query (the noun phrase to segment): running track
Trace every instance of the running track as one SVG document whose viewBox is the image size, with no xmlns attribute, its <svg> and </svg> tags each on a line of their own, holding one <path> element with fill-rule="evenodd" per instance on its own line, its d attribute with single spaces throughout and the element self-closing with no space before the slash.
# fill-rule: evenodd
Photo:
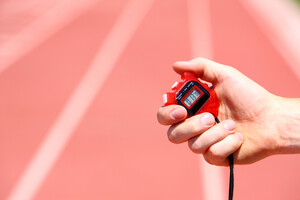
<svg viewBox="0 0 300 200">
<path fill-rule="evenodd" d="M 178 60 L 186 60 L 198 56 L 204 56 L 235 67 L 273 93 L 288 97 L 300 97 L 298 69 L 292 64 L 298 62 L 291 45 L 284 46 L 288 42 L 273 28 L 268 26 L 264 29 L 264 15 L 254 17 L 256 5 L 252 10 L 246 1 L 203 1 L 190 0 L 186 1 L 172 0 L 163 1 L 151 0 L 140 1 L 136 0 L 97 1 L 93 0 L 63 1 L 54 0 L 41 2 L 32 0 L 23 3 L 12 0 L 7 0 L 0 3 L 0 93 L 1 97 L 0 112 L 0 199 L 24 200 L 29 199 L 46 200 L 87 199 L 121 200 L 186 199 L 194 200 L 227 198 L 228 169 L 206 166 L 199 155 L 192 154 L 186 145 L 173 145 L 167 140 L 166 133 L 167 128 L 159 125 L 156 120 L 156 110 L 162 103 L 162 94 L 180 77 L 172 71 L 171 64 Z M 248 166 L 235 166 L 235 199 L 274 199 L 299 199 L 300 155 L 292 156 L 275 156 Z M 217 174 L 211 183 L 204 174 Z M 200 5 L 200 14 L 192 8 Z M 285 51 L 278 51 L 277 42 Z"/>
</svg>

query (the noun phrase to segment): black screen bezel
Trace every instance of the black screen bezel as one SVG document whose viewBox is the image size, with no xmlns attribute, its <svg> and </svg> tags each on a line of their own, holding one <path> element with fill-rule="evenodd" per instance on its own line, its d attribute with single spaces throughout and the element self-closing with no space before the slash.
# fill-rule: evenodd
<svg viewBox="0 0 300 200">
<path fill-rule="evenodd" d="M 184 106 L 186 109 L 189 115 L 195 115 L 202 107 L 208 100 L 210 97 L 210 93 L 202 86 L 196 81 L 188 81 L 183 87 L 177 94 L 176 96 L 176 100 L 178 104 Z M 182 98 L 195 86 L 200 90 L 204 93 L 203 94 L 191 108 L 189 108 L 182 102 Z"/>
</svg>

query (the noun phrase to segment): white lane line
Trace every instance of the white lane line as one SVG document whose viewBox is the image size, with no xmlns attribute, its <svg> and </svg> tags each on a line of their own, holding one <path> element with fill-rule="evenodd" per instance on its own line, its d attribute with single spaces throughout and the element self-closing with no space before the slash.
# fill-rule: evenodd
<svg viewBox="0 0 300 200">
<path fill-rule="evenodd" d="M 211 59 L 213 56 L 213 50 L 211 24 L 211 20 L 210 5 L 209 0 L 187 0 L 188 16 L 189 33 L 190 37 L 190 41 L 192 56 L 195 57 L 199 57 L 199 56 Z"/>
<path fill-rule="evenodd" d="M 39 45 L 45 41 L 61 29 L 85 12 L 95 5 L 99 3 L 99 0 L 77 0 L 76 3 L 72 0 L 63 0 L 58 3 L 54 6 L 50 8 L 47 12 L 35 20 L 16 34 L 11 36 L 5 41 L 0 45 L 0 73 L 2 72 Z"/>
<path fill-rule="evenodd" d="M 102 45 L 99 51 L 90 67 L 74 92 L 68 101 L 55 122 L 47 134 L 45 139 L 41 143 L 35 154 L 11 193 L 7 199 L 12 200 L 27 200 L 32 199 L 39 189 L 52 168 L 61 154 L 67 143 L 100 89 L 109 75 L 120 56 L 125 49 L 127 45 L 151 7 L 154 0 L 130 0 L 124 9 Z"/>
<path fill-rule="evenodd" d="M 274 0 L 239 0 L 240 3 L 255 21 L 256 23 L 274 47 L 285 60 L 299 79 L 300 79 L 300 55 L 299 51 L 300 43 L 300 10 L 296 4 L 292 1 Z"/>
<path fill-rule="evenodd" d="M 191 50 L 193 58 L 198 57 L 204 57 L 212 59 L 213 57 L 213 52 L 211 24 L 211 20 L 210 5 L 209 0 L 187 0 L 189 25 L 190 39 Z M 224 181 L 224 175 L 221 168 L 214 166 L 210 165 L 202 158 L 200 159 L 201 171 L 201 177 L 203 188 L 203 198 L 200 199 L 209 200 L 219 200 L 226 199 L 227 195 L 225 191 L 225 185 L 229 185 Z"/>
</svg>

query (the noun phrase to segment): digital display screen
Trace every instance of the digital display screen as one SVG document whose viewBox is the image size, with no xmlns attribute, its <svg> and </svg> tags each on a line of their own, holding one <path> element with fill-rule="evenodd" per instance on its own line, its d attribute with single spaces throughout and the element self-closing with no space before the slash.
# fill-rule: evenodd
<svg viewBox="0 0 300 200">
<path fill-rule="evenodd" d="M 196 89 L 195 89 L 182 101 L 189 107 L 199 98 L 200 94 L 200 92 Z"/>
</svg>

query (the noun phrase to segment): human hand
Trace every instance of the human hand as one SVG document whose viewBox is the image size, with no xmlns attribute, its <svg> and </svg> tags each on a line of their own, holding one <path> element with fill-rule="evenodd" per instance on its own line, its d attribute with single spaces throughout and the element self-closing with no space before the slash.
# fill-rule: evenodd
<svg viewBox="0 0 300 200">
<path fill-rule="evenodd" d="M 231 67 L 216 63 L 206 59 L 198 58 L 193 60 L 177 62 L 172 66 L 179 75 L 186 71 L 194 72 L 202 80 L 212 83 L 220 103 L 219 116 L 221 123 L 215 124 L 213 115 L 207 113 L 203 113 L 186 119 L 186 111 L 183 106 L 175 105 L 166 106 L 160 108 L 157 115 L 159 122 L 164 125 L 171 125 L 168 131 L 168 137 L 171 142 L 176 143 L 182 143 L 187 141 L 190 148 L 193 152 L 203 154 L 205 160 L 211 164 L 218 165 L 228 165 L 227 157 L 234 152 L 234 160 L 236 164 L 246 164 L 255 162 L 273 154 L 284 153 L 288 153 L 292 150 L 287 147 L 287 139 L 290 135 L 282 129 L 282 122 L 278 122 L 284 114 L 282 107 L 284 105 L 289 106 L 288 100 L 275 96 L 235 69 Z M 298 108 L 300 103 L 297 103 Z"/>
</svg>

